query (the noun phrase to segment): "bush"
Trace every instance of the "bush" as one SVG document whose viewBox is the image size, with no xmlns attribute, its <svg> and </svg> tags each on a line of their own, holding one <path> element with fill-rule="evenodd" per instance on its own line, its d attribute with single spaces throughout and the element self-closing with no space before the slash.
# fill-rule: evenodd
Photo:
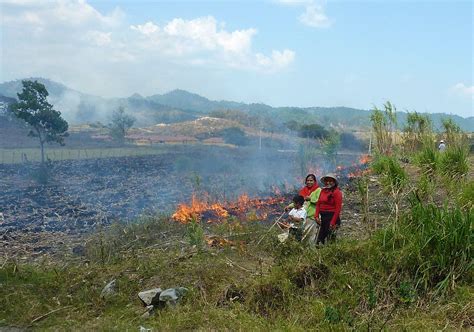
<svg viewBox="0 0 474 332">
<path fill-rule="evenodd" d="M 329 137 L 330 132 L 323 127 L 323 126 L 316 124 L 311 124 L 307 125 L 302 125 L 299 130 L 299 136 L 305 138 L 321 139 L 325 139 Z"/>
<path fill-rule="evenodd" d="M 458 282 L 463 281 L 469 282 L 472 277 L 472 246 L 474 238 L 471 226 L 474 220 L 472 210 L 463 211 L 457 208 L 450 209 L 446 207 L 440 208 L 433 204 L 425 205 L 415 204 L 407 215 L 403 216 L 400 221 L 391 228 L 387 228 L 377 240 L 378 252 L 382 257 L 376 258 L 403 277 L 403 273 L 412 279 L 417 289 L 423 292 L 427 292 L 434 288 L 436 294 L 444 294 Z"/>
<path fill-rule="evenodd" d="M 469 172 L 468 153 L 465 148 L 455 146 L 451 147 L 444 151 L 441 157 L 440 166 L 441 173 L 448 178 L 458 180 L 465 176 Z"/>
<path fill-rule="evenodd" d="M 463 186 L 462 186 L 458 201 L 462 209 L 463 208 L 468 209 L 472 209 L 474 206 L 474 181 L 469 181 Z"/>
<path fill-rule="evenodd" d="M 436 149 L 432 144 L 424 144 L 424 145 L 420 152 L 416 155 L 415 160 L 416 164 L 420 167 L 425 175 L 432 179 L 439 167 L 439 160 L 440 158 L 439 153 Z"/>
<path fill-rule="evenodd" d="M 217 134 L 220 136 L 224 139 L 225 143 L 243 146 L 247 145 L 249 141 L 248 138 L 243 130 L 237 127 L 231 127 L 222 130 Z"/>
</svg>

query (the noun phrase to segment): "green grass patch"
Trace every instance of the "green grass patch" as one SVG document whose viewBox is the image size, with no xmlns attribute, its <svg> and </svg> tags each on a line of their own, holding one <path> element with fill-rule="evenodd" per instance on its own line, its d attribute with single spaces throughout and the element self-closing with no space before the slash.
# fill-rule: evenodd
<svg viewBox="0 0 474 332">
<path fill-rule="evenodd" d="M 443 219 L 458 223 L 468 222 L 458 212 L 445 209 L 438 213 L 428 210 L 402 218 L 395 229 L 390 225 L 367 241 L 339 240 L 321 248 L 308 248 L 294 241 L 279 243 L 272 232 L 257 244 L 267 229 L 256 223 L 242 223 L 232 218 L 222 225 L 180 225 L 162 217 L 148 217 L 126 227 L 116 225 L 106 232 L 100 232 L 89 240 L 83 257 L 66 257 L 60 262 L 45 262 L 41 265 L 18 265 L 10 261 L 0 271 L 0 326 L 31 327 L 48 330 L 68 329 L 89 330 L 136 330 L 140 326 L 162 330 L 274 330 L 423 329 L 462 328 L 471 323 L 473 286 L 467 270 L 472 249 L 461 249 L 466 238 L 453 238 L 451 232 L 458 232 L 467 225 L 438 224 Z M 137 296 L 139 291 L 157 287 L 165 288 L 184 286 L 190 291 L 177 306 L 161 309 L 147 319 L 141 317 L 145 310 Z M 118 294 L 106 299 L 100 297 L 101 290 L 112 278 L 118 281 Z M 222 245 L 212 246 L 195 241 L 211 234 L 228 239 Z M 440 294 L 437 279 L 449 276 L 449 290 Z M 423 217 L 424 227 L 416 227 L 414 217 Z M 436 237 L 434 227 L 438 228 L 440 236 Z M 430 274 L 421 274 L 420 266 Z M 435 220 L 429 225 L 428 215 Z M 451 284 L 453 274 L 457 282 Z M 425 285 L 417 280 L 428 280 Z M 425 269 L 428 262 L 432 269 Z M 427 227 L 433 227 L 431 234 Z"/>
</svg>

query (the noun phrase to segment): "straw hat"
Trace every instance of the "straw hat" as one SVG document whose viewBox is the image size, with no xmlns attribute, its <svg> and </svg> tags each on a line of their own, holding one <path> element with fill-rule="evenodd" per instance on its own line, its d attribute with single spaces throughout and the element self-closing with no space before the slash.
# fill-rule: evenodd
<svg viewBox="0 0 474 332">
<path fill-rule="evenodd" d="M 334 180 L 337 187 L 338 183 L 338 181 L 336 175 L 333 173 L 329 173 L 320 178 L 321 183 L 324 184 L 324 182 L 326 178 L 330 178 Z"/>
</svg>

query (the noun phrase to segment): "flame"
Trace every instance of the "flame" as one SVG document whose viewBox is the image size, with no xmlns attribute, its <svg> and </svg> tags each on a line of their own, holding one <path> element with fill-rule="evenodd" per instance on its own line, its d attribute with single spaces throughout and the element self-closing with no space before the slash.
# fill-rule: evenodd
<svg viewBox="0 0 474 332">
<path fill-rule="evenodd" d="M 370 155 L 366 154 L 367 155 L 362 155 L 359 160 L 360 164 L 365 164 L 369 163 L 372 159 L 372 157 Z"/>
<path fill-rule="evenodd" d="M 250 198 L 247 194 L 243 194 L 235 201 L 222 204 L 218 203 L 207 203 L 208 199 L 202 201 L 193 195 L 190 205 L 184 204 L 179 204 L 171 219 L 184 224 L 193 221 L 200 221 L 205 218 L 208 223 L 217 222 L 222 222 L 232 214 L 248 221 L 254 221 L 265 220 L 275 214 L 281 213 L 280 208 L 280 204 L 285 202 L 285 197 L 280 196 L 265 198 Z M 200 195 L 207 198 L 207 195 Z"/>
<path fill-rule="evenodd" d="M 216 215 L 219 218 L 217 219 L 226 218 L 230 215 L 224 207 L 217 203 L 213 204 L 209 204 L 196 198 L 194 194 L 193 194 L 191 202 L 191 206 L 183 203 L 178 205 L 176 212 L 172 216 L 173 219 L 179 222 L 183 223 L 187 223 L 193 220 L 200 221 L 203 212 L 209 211 Z"/>
</svg>

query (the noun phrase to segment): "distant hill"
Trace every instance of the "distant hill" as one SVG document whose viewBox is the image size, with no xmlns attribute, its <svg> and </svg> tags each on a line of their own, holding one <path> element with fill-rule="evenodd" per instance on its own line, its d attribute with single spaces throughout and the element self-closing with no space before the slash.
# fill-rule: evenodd
<svg viewBox="0 0 474 332">
<path fill-rule="evenodd" d="M 70 124 L 76 124 L 97 122 L 101 122 L 105 124 L 109 123 L 111 114 L 115 110 L 122 106 L 137 119 L 136 126 L 147 126 L 159 123 L 172 123 L 196 119 L 199 116 L 192 112 L 179 109 L 172 106 L 160 104 L 149 98 L 144 98 L 137 93 L 127 98 L 106 98 L 85 94 L 69 88 L 62 84 L 43 78 L 28 78 L 28 80 L 36 80 L 45 85 L 49 93 L 49 100 Z M 0 94 L 8 97 L 15 98 L 22 88 L 21 79 L 0 84 Z"/>
<path fill-rule="evenodd" d="M 246 117 L 246 121 L 253 121 L 253 126 L 278 131 L 286 128 L 285 123 L 293 121 L 310 124 L 315 123 L 347 130 L 365 128 L 370 127 L 370 111 L 345 107 L 274 107 L 264 104 L 248 104 L 230 101 L 214 101 L 193 93 L 182 90 L 176 90 L 163 94 L 157 94 L 147 97 L 136 94 L 126 98 L 105 98 L 85 94 L 69 88 L 62 84 L 44 78 L 28 78 L 43 83 L 50 93 L 50 100 L 57 110 L 61 111 L 65 119 L 72 124 L 76 124 L 99 121 L 105 124 L 109 122 L 111 112 L 121 106 L 122 106 L 137 119 L 136 126 L 150 126 L 160 123 L 174 123 L 193 120 L 208 115 L 214 116 L 216 111 L 230 110 L 234 112 L 242 112 Z M 474 132 L 474 117 L 464 118 L 456 115 L 438 114 L 427 114 L 432 119 L 435 130 L 441 128 L 441 118 L 450 117 L 464 130 Z M 21 91 L 21 81 L 17 80 L 0 84 L 0 94 L 6 97 L 15 98 L 17 93 Z M 405 125 L 407 114 L 399 111 L 397 115 L 400 128 Z M 223 118 L 227 118 L 225 113 L 221 111 Z"/>
</svg>

